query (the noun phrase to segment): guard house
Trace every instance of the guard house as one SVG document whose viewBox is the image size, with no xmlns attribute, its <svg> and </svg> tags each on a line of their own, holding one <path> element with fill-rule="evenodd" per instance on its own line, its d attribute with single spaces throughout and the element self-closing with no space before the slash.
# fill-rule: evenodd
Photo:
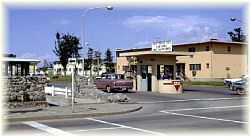
<svg viewBox="0 0 250 136">
<path fill-rule="evenodd" d="M 121 72 L 127 68 L 121 68 L 120 66 L 124 62 L 128 62 L 129 64 L 128 68 L 126 69 L 131 69 L 130 73 L 131 72 L 133 76 L 134 83 L 133 90 L 140 91 L 149 91 L 163 93 L 180 93 L 182 92 L 182 88 L 181 81 L 176 79 L 175 72 L 176 74 L 176 56 L 189 56 L 193 54 L 194 53 L 186 52 L 172 52 L 172 48 L 167 49 L 167 48 L 163 49 L 161 48 L 164 43 L 162 43 L 159 47 L 158 45 L 154 46 L 155 44 L 159 44 L 159 42 L 157 43 L 153 43 L 151 51 L 138 49 L 132 49 L 124 50 L 118 49 L 116 52 L 117 65 L 116 70 L 117 73 L 122 74 Z"/>
<path fill-rule="evenodd" d="M 9 76 L 26 76 L 30 74 L 34 74 L 36 73 L 37 65 L 40 61 L 35 59 L 28 59 L 16 58 L 16 56 L 12 54 L 4 55 L 3 60 L 3 69 L 4 75 Z"/>
</svg>

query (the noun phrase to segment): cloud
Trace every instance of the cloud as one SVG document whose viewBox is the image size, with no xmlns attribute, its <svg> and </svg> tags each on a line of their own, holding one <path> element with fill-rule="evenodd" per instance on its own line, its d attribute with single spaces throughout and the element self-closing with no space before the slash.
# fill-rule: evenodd
<svg viewBox="0 0 250 136">
<path fill-rule="evenodd" d="M 63 19 L 61 20 L 56 21 L 52 24 L 59 25 L 63 25 L 61 26 L 65 25 L 68 25 L 70 22 L 71 21 L 67 19 Z"/>
<path fill-rule="evenodd" d="M 160 33 L 164 33 L 165 37 L 169 38 L 169 40 L 178 41 L 178 42 L 185 41 L 183 42 L 192 41 L 197 41 L 206 40 L 209 38 L 221 38 L 219 34 L 222 30 L 223 23 L 213 18 L 210 18 L 198 16 L 186 16 L 176 17 L 156 16 L 133 16 L 121 21 L 121 25 L 130 29 L 137 31 L 141 31 L 145 30 L 152 31 L 156 31 Z"/>
</svg>

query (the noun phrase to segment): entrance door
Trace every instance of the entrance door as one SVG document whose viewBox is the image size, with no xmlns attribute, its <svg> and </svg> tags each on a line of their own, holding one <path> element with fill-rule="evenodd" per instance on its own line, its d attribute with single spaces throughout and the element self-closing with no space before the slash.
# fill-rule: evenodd
<svg viewBox="0 0 250 136">
<path fill-rule="evenodd" d="M 152 66 L 150 65 L 141 65 L 141 78 L 142 76 L 141 81 L 141 91 L 151 91 L 152 89 L 151 85 L 152 83 L 151 77 L 152 75 Z"/>
<path fill-rule="evenodd" d="M 142 76 L 141 81 L 141 91 L 148 91 L 148 79 L 147 75 L 148 71 L 147 73 L 148 69 L 147 65 L 141 65 L 140 69 L 141 67 L 141 78 Z"/>
</svg>

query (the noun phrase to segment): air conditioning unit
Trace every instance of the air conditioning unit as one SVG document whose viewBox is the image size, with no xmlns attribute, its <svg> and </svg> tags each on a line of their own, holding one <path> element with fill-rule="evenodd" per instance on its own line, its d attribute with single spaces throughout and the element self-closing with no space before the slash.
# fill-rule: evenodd
<svg viewBox="0 0 250 136">
<path fill-rule="evenodd" d="M 195 76 L 196 75 L 196 71 L 192 71 L 192 76 Z"/>
</svg>

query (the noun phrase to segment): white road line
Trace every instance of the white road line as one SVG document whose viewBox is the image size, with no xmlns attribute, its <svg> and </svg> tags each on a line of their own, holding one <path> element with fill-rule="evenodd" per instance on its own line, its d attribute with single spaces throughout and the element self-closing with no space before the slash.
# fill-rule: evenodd
<svg viewBox="0 0 250 136">
<path fill-rule="evenodd" d="M 112 127 L 108 128 L 102 128 L 90 129 L 80 130 L 66 131 L 69 132 L 80 132 L 93 131 L 106 130 L 118 129 L 125 128 L 123 127 Z"/>
<path fill-rule="evenodd" d="M 168 135 L 164 134 L 152 131 L 142 129 L 138 128 L 136 128 L 124 125 L 113 123 L 101 120 L 90 118 L 85 118 L 89 120 L 98 122 L 111 125 L 117 126 L 125 128 L 139 131 L 148 133 L 162 136 L 166 136 Z"/>
<path fill-rule="evenodd" d="M 33 127 L 47 132 L 54 135 L 63 135 L 72 136 L 76 136 L 72 134 L 67 132 L 63 131 L 62 130 L 47 126 L 47 125 L 42 124 L 32 121 L 28 121 L 30 122 L 24 122 L 22 123 Z"/>
<path fill-rule="evenodd" d="M 156 101 L 142 102 L 138 102 L 136 103 L 143 104 L 148 104 L 161 103 L 176 102 L 181 102 L 196 101 L 211 101 L 224 100 L 228 100 L 241 99 L 248 98 L 246 97 L 234 97 L 232 98 L 215 98 L 201 99 L 188 99 L 182 100 L 184 99 L 180 100 L 176 100 L 162 101 Z"/>
<path fill-rule="evenodd" d="M 161 111 L 161 112 L 174 115 L 182 116 L 189 117 L 198 118 L 210 120 L 214 120 L 227 122 L 231 122 L 243 124 L 247 124 L 247 122 L 245 122 L 234 120 L 221 119 L 217 118 L 212 118 L 203 116 L 199 116 L 186 114 L 175 113 L 171 112 Z"/>
<path fill-rule="evenodd" d="M 235 106 L 230 106 L 216 107 L 210 107 L 200 108 L 196 108 L 182 109 L 167 110 L 162 111 L 165 112 L 170 112 L 181 111 L 185 111 L 198 110 L 213 109 L 219 109 L 234 108 L 242 107 L 246 107 L 249 105 L 239 105 Z M 160 112 L 162 112 L 161 110 Z"/>
</svg>

